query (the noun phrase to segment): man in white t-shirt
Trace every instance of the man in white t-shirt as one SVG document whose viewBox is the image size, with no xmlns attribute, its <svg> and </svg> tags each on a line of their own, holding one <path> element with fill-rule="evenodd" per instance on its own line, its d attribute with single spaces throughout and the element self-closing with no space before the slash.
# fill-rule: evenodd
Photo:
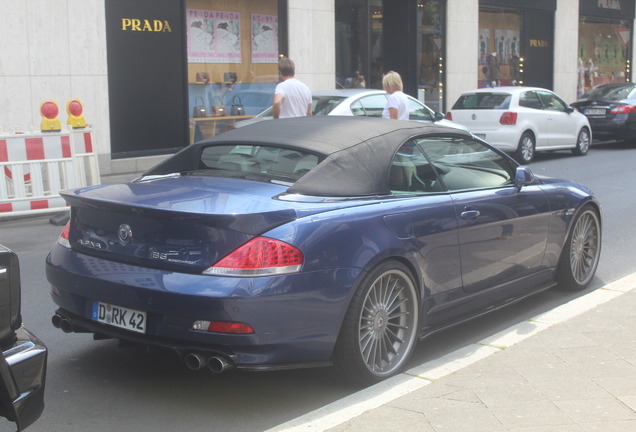
<svg viewBox="0 0 636 432">
<path fill-rule="evenodd" d="M 312 97 L 310 89 L 304 84 L 298 80 L 294 78 L 295 72 L 295 64 L 289 59 L 285 57 L 279 59 L 278 67 L 280 76 L 283 81 L 276 86 L 273 104 L 273 115 L 274 119 L 308 116 L 312 116 Z"/>
</svg>

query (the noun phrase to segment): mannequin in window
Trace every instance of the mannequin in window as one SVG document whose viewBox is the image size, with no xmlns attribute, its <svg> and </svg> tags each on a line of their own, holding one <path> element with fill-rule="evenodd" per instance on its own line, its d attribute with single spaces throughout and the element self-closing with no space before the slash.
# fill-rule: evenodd
<svg viewBox="0 0 636 432">
<path fill-rule="evenodd" d="M 510 65 L 511 84 L 514 86 L 518 85 L 519 82 L 521 78 L 520 71 L 521 70 L 520 65 L 520 60 L 518 56 L 519 55 L 513 54 L 511 58 Z"/>
</svg>

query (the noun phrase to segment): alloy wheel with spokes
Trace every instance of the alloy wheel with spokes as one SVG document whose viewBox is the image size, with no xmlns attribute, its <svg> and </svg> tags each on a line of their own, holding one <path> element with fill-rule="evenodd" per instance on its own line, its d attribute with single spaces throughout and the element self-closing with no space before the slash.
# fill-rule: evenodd
<svg viewBox="0 0 636 432">
<path fill-rule="evenodd" d="M 354 296 L 341 331 L 334 356 L 334 361 L 339 370 L 349 378 L 362 383 L 373 383 L 399 373 L 411 354 L 416 342 L 419 309 L 418 298 L 414 283 L 409 271 L 401 263 L 390 261 L 381 265 L 369 273 Z"/>
<path fill-rule="evenodd" d="M 572 151 L 573 155 L 582 156 L 587 154 L 589 150 L 591 145 L 590 138 L 590 132 L 586 128 L 582 128 L 578 135 L 576 147 Z"/>
<path fill-rule="evenodd" d="M 535 152 L 535 143 L 534 136 L 528 132 L 524 132 L 519 141 L 518 147 L 513 156 L 519 163 L 523 164 L 527 164 L 531 162 L 534 158 Z"/>
<path fill-rule="evenodd" d="M 587 205 L 577 217 L 568 236 L 567 242 L 563 251 L 559 268 L 559 283 L 562 288 L 571 290 L 582 289 L 588 284 L 594 275 L 599 261 L 601 246 L 601 228 L 597 212 Z"/>
</svg>

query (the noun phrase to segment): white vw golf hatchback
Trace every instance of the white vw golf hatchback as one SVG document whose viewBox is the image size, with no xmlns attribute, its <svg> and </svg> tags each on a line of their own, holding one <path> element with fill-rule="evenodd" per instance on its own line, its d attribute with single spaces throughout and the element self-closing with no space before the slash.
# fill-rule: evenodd
<svg viewBox="0 0 636 432">
<path fill-rule="evenodd" d="M 570 106 L 554 93 L 546 89 L 527 87 L 497 87 L 484 88 L 463 93 L 446 115 L 447 119 L 465 126 L 476 136 L 509 153 L 520 163 L 526 164 L 532 161 L 537 151 L 546 151 L 570 149 L 574 155 L 584 155 L 588 152 L 591 141 L 591 130 L 587 118 Z"/>
</svg>

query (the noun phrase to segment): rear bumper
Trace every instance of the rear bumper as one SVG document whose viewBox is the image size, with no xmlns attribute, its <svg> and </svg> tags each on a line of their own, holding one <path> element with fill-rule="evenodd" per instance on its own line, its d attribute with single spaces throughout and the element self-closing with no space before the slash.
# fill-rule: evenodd
<svg viewBox="0 0 636 432">
<path fill-rule="evenodd" d="M 72 331 L 94 333 L 101 337 L 113 337 L 139 344 L 170 349 L 182 356 L 192 353 L 227 356 L 238 369 L 283 368 L 287 365 L 320 363 L 329 361 L 355 284 L 362 271 L 358 269 L 339 269 L 256 278 L 234 278 L 175 273 L 114 263 L 87 256 L 55 246 L 46 262 L 47 279 L 56 288 L 52 298 L 59 307 L 57 314 L 69 320 L 73 325 Z M 147 313 L 146 333 L 138 333 L 92 320 L 92 308 L 95 300 Z M 252 334 L 220 334 L 193 330 L 192 326 L 195 320 L 246 323 L 256 331 Z"/>
<path fill-rule="evenodd" d="M 499 149 L 505 152 L 511 153 L 517 150 L 520 138 L 519 132 L 520 131 L 511 127 L 502 126 L 495 130 L 479 130 L 475 129 L 471 131 L 474 135 L 484 140 Z"/>
<path fill-rule="evenodd" d="M 613 116 L 612 118 L 598 118 L 590 117 L 588 118 L 593 134 L 593 141 L 600 142 L 615 140 L 620 140 L 631 141 L 636 140 L 636 121 L 630 119 L 627 114 Z"/>
<path fill-rule="evenodd" d="M 15 332 L 17 338 L 12 346 L 3 351 L 4 362 L 0 367 L 0 373 L 5 384 L 6 392 L 1 392 L 2 398 L 8 399 L 1 404 L 11 412 L 1 413 L 12 421 L 17 422 L 18 430 L 22 430 L 30 425 L 38 419 L 44 408 L 44 393 L 48 352 L 46 346 L 23 326 Z"/>
</svg>

